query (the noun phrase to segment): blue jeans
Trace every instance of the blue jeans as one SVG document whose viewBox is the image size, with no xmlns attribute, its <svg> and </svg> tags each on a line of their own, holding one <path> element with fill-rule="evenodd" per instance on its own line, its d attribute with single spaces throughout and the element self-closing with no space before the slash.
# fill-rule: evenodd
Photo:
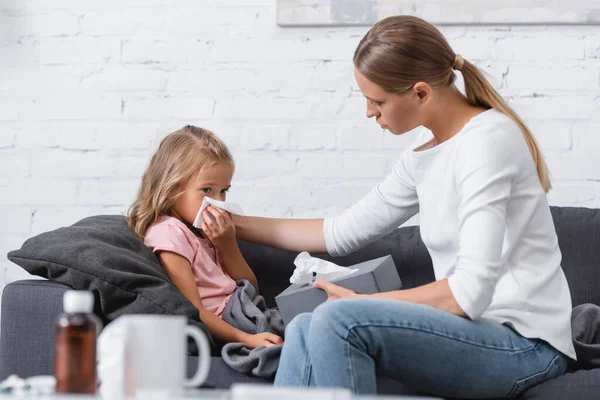
<svg viewBox="0 0 600 400">
<path fill-rule="evenodd" d="M 567 357 L 542 340 L 524 338 L 508 326 L 483 319 L 472 321 L 432 307 L 403 301 L 374 299 L 342 299 L 327 302 L 317 307 L 313 313 L 300 314 L 287 326 L 284 345 L 275 382 L 277 386 L 307 386 L 348 388 L 359 394 L 376 394 L 376 375 L 385 375 L 427 394 L 448 397 L 476 398 L 515 397 L 530 387 L 566 373 Z"/>
</svg>

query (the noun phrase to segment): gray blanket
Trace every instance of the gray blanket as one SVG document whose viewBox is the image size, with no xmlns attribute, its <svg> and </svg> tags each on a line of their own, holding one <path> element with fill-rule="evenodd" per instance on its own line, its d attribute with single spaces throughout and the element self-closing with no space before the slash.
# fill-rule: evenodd
<svg viewBox="0 0 600 400">
<path fill-rule="evenodd" d="M 573 308 L 571 317 L 572 337 L 575 350 L 577 357 L 577 362 L 573 367 L 577 369 L 590 369 L 600 367 L 600 306 L 586 302 Z"/>
<path fill-rule="evenodd" d="M 233 326 L 249 334 L 268 332 L 284 337 L 284 324 L 278 309 L 267 309 L 266 304 L 263 297 L 256 294 L 256 290 L 250 282 L 244 280 L 238 282 L 238 287 L 230 299 L 222 315 L 223 320 Z M 226 343 L 222 349 L 221 354 L 223 359 L 227 365 L 240 372 L 260 377 L 272 377 L 277 369 L 282 346 L 262 347 L 252 349 L 242 343 Z"/>
</svg>

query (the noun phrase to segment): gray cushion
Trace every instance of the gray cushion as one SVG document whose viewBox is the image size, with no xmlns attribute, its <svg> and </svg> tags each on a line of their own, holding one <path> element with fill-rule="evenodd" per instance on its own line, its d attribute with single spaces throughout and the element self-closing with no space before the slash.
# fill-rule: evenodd
<svg viewBox="0 0 600 400">
<path fill-rule="evenodd" d="M 600 258 L 599 254 L 600 246 L 600 209 L 592 209 L 580 207 L 551 207 L 554 222 L 562 255 L 562 268 L 569 284 L 573 307 L 586 303 L 593 303 L 600 306 Z"/>
<path fill-rule="evenodd" d="M 211 364 L 209 374 L 206 381 L 203 385 L 203 387 L 220 389 L 227 389 L 234 383 L 255 383 L 272 384 L 272 380 L 265 379 L 243 374 L 227 366 L 221 357 L 213 357 L 211 359 Z M 187 360 L 187 374 L 189 378 L 195 373 L 198 361 L 196 356 L 190 356 Z"/>
<path fill-rule="evenodd" d="M 225 363 L 221 357 L 212 357 L 211 362 L 211 366 L 208 378 L 203 387 L 207 387 L 219 389 L 228 389 L 233 383 L 272 384 L 272 379 L 260 378 L 243 374 L 230 368 Z M 377 377 L 377 389 L 379 394 L 402 395 L 415 395 L 420 394 L 413 389 L 394 380 L 384 377 Z M 188 358 L 188 368 L 187 373 L 189 378 L 195 373 L 197 364 L 197 357 L 192 356 Z"/>
<path fill-rule="evenodd" d="M 2 307 L 0 353 L 0 379 L 2 380 L 12 374 L 16 374 L 22 377 L 51 374 L 54 370 L 54 318 L 62 312 L 62 296 L 69 288 L 59 283 L 42 280 L 25 280 L 14 282 L 6 286 L 2 294 Z"/>
<path fill-rule="evenodd" d="M 128 228 L 124 216 L 111 216 L 101 215 L 84 219 L 71 226 L 40 234 L 27 240 L 20 250 L 10 251 L 8 258 L 31 274 L 43 277 L 79 290 L 91 290 L 95 296 L 96 314 L 102 318 L 105 324 L 123 314 L 166 314 L 187 316 L 189 322 L 203 330 L 212 342 L 208 329 L 200 319 L 198 310 L 178 289 L 170 280 L 156 257 L 149 248 L 142 243 L 134 232 Z"/>
<path fill-rule="evenodd" d="M 569 372 L 562 376 L 543 383 L 528 390 L 520 396 L 521 399 L 530 400 L 536 399 L 551 400 L 600 399 L 600 369 L 594 369 L 592 370 L 581 370 Z"/>
</svg>

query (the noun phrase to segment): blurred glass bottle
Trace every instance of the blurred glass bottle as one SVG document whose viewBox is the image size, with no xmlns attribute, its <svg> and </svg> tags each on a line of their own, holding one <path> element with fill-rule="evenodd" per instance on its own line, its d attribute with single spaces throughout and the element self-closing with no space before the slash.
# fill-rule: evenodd
<svg viewBox="0 0 600 400">
<path fill-rule="evenodd" d="M 93 314 L 94 298 L 92 293 L 88 291 L 72 291 L 65 292 L 63 299 L 64 313 L 57 317 L 55 323 L 55 367 L 56 393 L 95 393 L 97 388 L 97 370 L 96 366 L 97 338 L 101 328 L 101 321 Z"/>
</svg>

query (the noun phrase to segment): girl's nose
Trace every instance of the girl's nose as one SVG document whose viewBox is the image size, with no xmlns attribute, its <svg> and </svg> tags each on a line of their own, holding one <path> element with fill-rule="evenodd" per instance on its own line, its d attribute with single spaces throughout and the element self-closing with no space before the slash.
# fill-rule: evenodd
<svg viewBox="0 0 600 400">
<path fill-rule="evenodd" d="M 212 196 L 212 197 L 214 200 L 225 201 L 226 195 L 225 193 L 220 193 Z"/>
</svg>

